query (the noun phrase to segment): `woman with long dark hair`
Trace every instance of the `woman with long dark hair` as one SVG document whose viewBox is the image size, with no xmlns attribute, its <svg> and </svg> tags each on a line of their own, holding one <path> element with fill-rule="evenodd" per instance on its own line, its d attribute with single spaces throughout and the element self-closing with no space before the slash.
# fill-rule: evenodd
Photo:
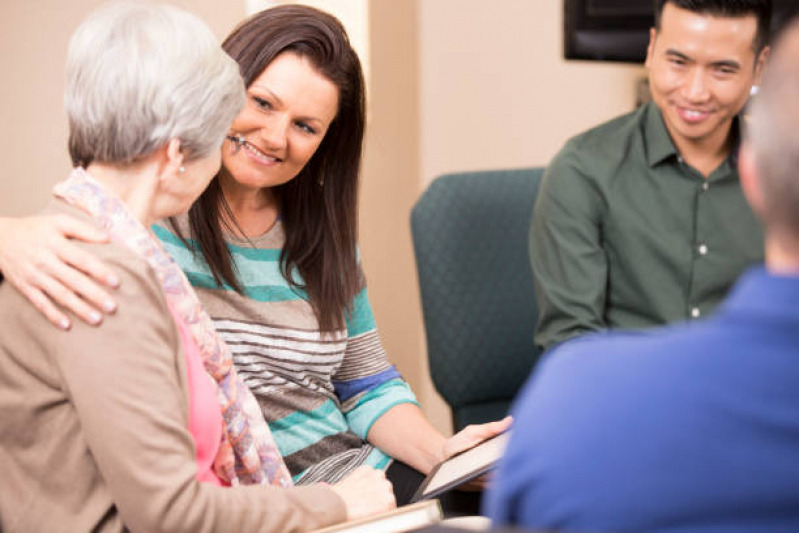
<svg viewBox="0 0 799 533">
<path fill-rule="evenodd" d="M 247 104 L 232 124 L 222 154 L 222 168 L 187 216 L 159 223 L 154 231 L 187 275 L 234 355 L 235 366 L 256 396 L 295 482 L 335 481 L 361 464 L 387 470 L 394 483 L 412 488 L 439 460 L 507 428 L 507 421 L 468 428 L 447 441 L 423 416 L 407 384 L 388 362 L 380 342 L 366 292 L 357 252 L 357 198 L 365 120 L 365 92 L 360 63 L 338 19 L 326 13 L 305 6 L 287 5 L 266 10 L 240 24 L 222 46 L 238 63 L 247 88 Z M 74 281 L 76 271 L 61 263 L 52 265 L 50 277 L 26 265 L 25 255 L 13 251 L 20 242 L 36 238 L 33 230 L 0 237 L 0 266 L 14 283 L 36 303 L 45 294 L 81 312 L 80 303 L 70 306 L 76 296 L 59 297 L 67 285 L 94 301 L 108 300 L 93 288 Z M 67 261 L 89 273 L 108 273 L 88 259 Z M 400 505 L 411 495 L 396 494 Z M 76 255 L 56 251 L 54 256 Z"/>
</svg>

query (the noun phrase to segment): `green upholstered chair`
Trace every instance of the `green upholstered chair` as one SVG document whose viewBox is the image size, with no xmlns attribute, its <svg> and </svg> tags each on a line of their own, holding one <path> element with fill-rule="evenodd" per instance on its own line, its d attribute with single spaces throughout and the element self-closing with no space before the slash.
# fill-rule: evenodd
<svg viewBox="0 0 799 533">
<path fill-rule="evenodd" d="M 435 180 L 416 203 L 411 214 L 412 233 L 419 279 L 431 374 L 435 387 L 452 409 L 455 431 L 469 424 L 480 423 L 502 418 L 539 357 L 533 338 L 537 315 L 528 251 L 529 223 L 543 168 L 516 170 L 458 173 L 442 176 Z"/>
</svg>

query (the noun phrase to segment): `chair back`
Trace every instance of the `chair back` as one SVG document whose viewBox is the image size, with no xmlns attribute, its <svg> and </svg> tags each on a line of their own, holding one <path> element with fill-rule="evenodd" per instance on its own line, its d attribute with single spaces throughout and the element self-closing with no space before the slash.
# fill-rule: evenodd
<svg viewBox="0 0 799 533">
<path fill-rule="evenodd" d="M 529 224 L 543 168 L 515 170 L 474 172 L 444 175 L 434 181 L 415 204 L 411 216 L 411 226 L 420 287 L 430 369 L 435 387 L 452 409 L 455 431 L 469 424 L 501 419 L 507 412 L 511 401 L 528 376 L 539 355 L 533 337 L 537 314 L 528 250 Z"/>
</svg>

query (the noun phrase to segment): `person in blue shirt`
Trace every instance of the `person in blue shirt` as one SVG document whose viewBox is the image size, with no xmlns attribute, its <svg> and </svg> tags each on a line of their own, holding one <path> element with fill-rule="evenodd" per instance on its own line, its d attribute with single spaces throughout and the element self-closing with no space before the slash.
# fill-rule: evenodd
<svg viewBox="0 0 799 533">
<path fill-rule="evenodd" d="M 799 19 L 794 19 L 778 41 L 760 91 L 754 102 L 739 162 L 741 184 L 748 201 L 765 225 L 765 265 L 746 272 L 713 318 L 643 333 L 601 333 L 576 339 L 554 349 L 525 388 L 514 407 L 515 429 L 485 505 L 494 524 L 576 531 L 716 532 L 799 531 Z"/>
</svg>

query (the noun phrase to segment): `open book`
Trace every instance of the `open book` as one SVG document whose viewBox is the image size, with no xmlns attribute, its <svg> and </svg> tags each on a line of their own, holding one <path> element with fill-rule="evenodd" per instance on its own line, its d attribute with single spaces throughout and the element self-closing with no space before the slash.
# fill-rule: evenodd
<svg viewBox="0 0 799 533">
<path fill-rule="evenodd" d="M 511 433 L 506 431 L 452 457 L 438 464 L 426 478 L 412 498 L 412 502 L 434 498 L 447 491 L 457 487 L 493 469 L 503 454 Z"/>
<path fill-rule="evenodd" d="M 397 508 L 391 511 L 356 520 L 346 522 L 317 530 L 312 533 L 400 533 L 416 529 L 440 522 L 443 516 L 439 500 L 428 500 Z"/>
</svg>

